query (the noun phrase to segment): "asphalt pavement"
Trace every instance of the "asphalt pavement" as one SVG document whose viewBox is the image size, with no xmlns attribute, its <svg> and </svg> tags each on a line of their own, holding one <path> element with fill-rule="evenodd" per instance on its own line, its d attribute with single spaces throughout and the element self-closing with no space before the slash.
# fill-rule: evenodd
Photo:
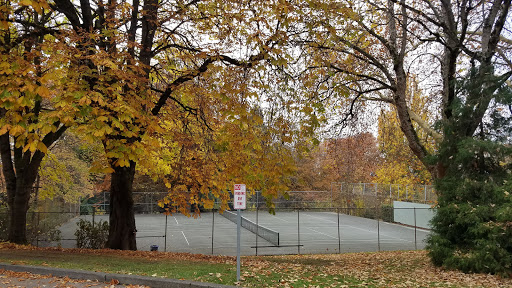
<svg viewBox="0 0 512 288">
<path fill-rule="evenodd" d="M 17 265 L 0 263 L 0 287 L 13 288 L 36 288 L 64 287 L 87 288 L 92 287 L 97 288 L 101 287 L 116 288 L 122 287 L 143 288 L 182 288 L 186 287 L 191 288 L 221 288 L 236 287 L 217 284 L 191 281 L 131 275 L 106 273 L 89 271 L 25 265 Z"/>
</svg>

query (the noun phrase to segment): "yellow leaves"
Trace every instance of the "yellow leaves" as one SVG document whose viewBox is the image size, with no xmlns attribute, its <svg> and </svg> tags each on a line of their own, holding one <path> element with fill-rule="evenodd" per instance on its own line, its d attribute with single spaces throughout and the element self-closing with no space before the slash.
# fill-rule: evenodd
<svg viewBox="0 0 512 288">
<path fill-rule="evenodd" d="M 79 100 L 78 104 L 82 106 L 86 106 L 91 104 L 91 99 L 87 97 L 83 97 Z"/>
<path fill-rule="evenodd" d="M 100 116 L 95 119 L 98 121 L 103 122 L 107 122 L 108 120 L 109 119 L 105 116 Z"/>
<path fill-rule="evenodd" d="M 95 130 L 94 131 L 92 134 L 96 137 L 101 138 L 105 136 L 110 134 L 113 130 L 111 127 L 105 125 L 105 126 L 102 127 Z"/>
<path fill-rule="evenodd" d="M 108 166 L 105 165 L 105 163 L 98 161 L 94 161 L 92 164 L 91 168 L 88 170 L 92 173 L 99 173 L 110 174 L 115 172 L 115 171 L 112 167 Z"/>
<path fill-rule="evenodd" d="M 99 171 L 102 173 L 108 174 L 113 173 L 116 171 L 112 168 L 110 167 L 106 167 L 102 169 Z"/>
<path fill-rule="evenodd" d="M 44 98 L 50 98 L 51 94 L 51 92 L 47 87 L 43 86 L 37 86 L 35 93 Z"/>
<path fill-rule="evenodd" d="M 43 125 L 40 130 L 40 133 L 43 135 L 45 135 L 51 132 L 54 132 L 55 130 L 55 126 L 51 125 Z"/>
<path fill-rule="evenodd" d="M 20 135 L 24 133 L 25 133 L 26 129 L 23 127 L 19 125 L 17 125 L 13 127 L 9 130 L 9 133 L 10 135 L 15 137 Z"/>
<path fill-rule="evenodd" d="M 48 151 L 46 145 L 41 141 L 37 143 L 37 149 L 43 153 L 45 154 L 49 152 Z"/>
<path fill-rule="evenodd" d="M 9 21 L 1 20 L 0 18 L 0 30 L 7 30 L 9 29 L 10 23 Z"/>
<path fill-rule="evenodd" d="M 122 167 L 128 167 L 130 166 L 130 162 L 129 160 L 124 158 L 122 158 L 118 159 L 114 164 L 117 166 Z"/>
<path fill-rule="evenodd" d="M 2 135 L 10 131 L 10 130 L 12 126 L 8 124 L 5 125 L 4 124 L 1 128 L 0 126 L 0 135 Z"/>
</svg>

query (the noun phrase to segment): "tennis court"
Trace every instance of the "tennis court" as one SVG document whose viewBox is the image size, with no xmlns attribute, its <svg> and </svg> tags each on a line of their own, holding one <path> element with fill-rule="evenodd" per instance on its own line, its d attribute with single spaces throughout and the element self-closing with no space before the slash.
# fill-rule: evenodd
<svg viewBox="0 0 512 288">
<path fill-rule="evenodd" d="M 261 234 L 272 241 L 268 241 L 246 229 L 242 229 L 241 240 L 242 247 L 240 252 L 244 255 L 253 255 L 302 254 L 375 251 L 382 250 L 411 250 L 424 248 L 424 240 L 428 234 L 427 230 L 413 228 L 381 221 L 331 212 L 309 211 L 277 211 L 274 216 L 265 211 L 242 211 L 242 215 L 247 223 L 253 222 L 265 227 L 272 231 L 279 233 L 279 246 L 276 245 L 275 235 L 270 235 L 266 232 Z M 150 250 L 151 245 L 158 245 L 158 251 L 165 251 L 228 255 L 236 255 L 236 224 L 216 212 L 203 212 L 199 218 L 190 218 L 180 214 L 167 216 L 159 214 L 136 215 L 137 235 L 138 250 Z M 78 217 L 61 226 L 62 235 L 61 246 L 66 247 L 75 247 L 74 233 Z M 93 221 L 108 220 L 108 215 L 96 216 Z M 79 216 L 88 220 L 93 220 L 91 215 Z M 261 228 L 257 228 L 255 232 L 261 232 Z"/>
</svg>

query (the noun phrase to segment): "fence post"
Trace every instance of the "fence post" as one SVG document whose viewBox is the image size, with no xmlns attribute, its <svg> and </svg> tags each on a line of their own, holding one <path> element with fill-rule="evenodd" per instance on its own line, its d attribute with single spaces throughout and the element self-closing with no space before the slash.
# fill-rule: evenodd
<svg viewBox="0 0 512 288">
<path fill-rule="evenodd" d="M 413 207 L 414 217 L 414 230 L 415 236 L 414 234 L 415 242 L 415 250 L 417 250 L 417 231 L 416 214 L 416 207 Z"/>
<path fill-rule="evenodd" d="M 380 253 L 380 220 L 377 216 L 377 226 L 378 242 L 378 250 Z"/>
<path fill-rule="evenodd" d="M 257 191 L 256 192 L 256 206 L 255 204 L 256 210 L 256 222 L 257 226 L 256 228 L 258 231 L 258 224 L 259 218 L 258 220 L 259 214 L 259 195 Z M 258 233 L 256 233 L 256 246 L 255 251 L 257 257 L 258 254 Z"/>
<path fill-rule="evenodd" d="M 258 237 L 259 231 L 258 233 L 259 227 L 259 213 L 257 207 L 256 209 L 256 227 L 257 233 L 255 235 L 256 242 L 254 243 L 256 243 L 255 247 L 256 245 L 255 251 L 256 257 L 258 254 Z"/>
<path fill-rule="evenodd" d="M 169 215 L 165 214 L 165 224 L 164 241 L 164 252 L 167 252 L 167 230 L 168 220 L 168 216 Z"/>
<path fill-rule="evenodd" d="M 39 233 L 40 217 L 40 213 L 37 213 L 37 217 L 36 232 L 36 247 L 39 247 Z M 35 212 L 36 211 L 32 212 L 35 213 Z"/>
<path fill-rule="evenodd" d="M 340 217 L 339 208 L 337 208 L 337 216 L 338 224 L 337 222 L 338 226 L 337 224 L 338 232 L 338 253 L 341 253 L 341 246 L 340 229 Z"/>
<path fill-rule="evenodd" d="M 215 218 L 215 212 L 212 208 L 212 235 L 211 240 L 212 238 L 211 245 L 211 253 L 213 256 L 214 252 L 214 234 Z"/>
<path fill-rule="evenodd" d="M 298 249 L 298 253 L 300 256 L 300 209 L 297 209 L 297 226 L 298 242 L 298 246 L 297 244 Z"/>
<path fill-rule="evenodd" d="M 425 183 L 424 188 L 424 200 L 426 204 L 427 201 L 427 186 Z"/>
</svg>

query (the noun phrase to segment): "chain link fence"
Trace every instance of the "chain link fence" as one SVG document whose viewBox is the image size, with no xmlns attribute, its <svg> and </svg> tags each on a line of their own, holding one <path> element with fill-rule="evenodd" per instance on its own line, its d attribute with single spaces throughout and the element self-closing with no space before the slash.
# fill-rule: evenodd
<svg viewBox="0 0 512 288">
<path fill-rule="evenodd" d="M 61 239 L 61 232 L 59 229 L 60 226 L 68 222 L 79 215 L 79 211 L 80 207 L 79 203 L 68 203 L 60 199 L 49 200 L 35 201 L 31 203 L 27 216 L 26 233 L 28 242 L 37 246 L 39 242 L 43 241 L 52 242 L 57 241 Z M 8 237 L 9 215 L 7 205 L 6 203 L 0 202 L 0 241 L 6 241 Z"/>
<path fill-rule="evenodd" d="M 429 230 L 429 220 L 436 211 L 430 205 L 417 206 L 410 201 L 415 200 L 422 203 L 432 203 L 435 193 L 431 186 L 405 186 L 361 183 L 355 184 L 333 183 L 331 191 L 289 191 L 268 204 L 259 192 L 248 194 L 247 209 L 242 212 L 246 225 L 242 238 L 242 254 L 247 255 L 259 255 L 356 252 L 369 251 L 423 249 Z M 136 237 L 139 250 L 152 250 L 211 254 L 234 255 L 236 251 L 236 225 L 217 211 L 201 209 L 201 213 L 197 218 L 184 216 L 180 214 L 164 215 L 164 209 L 158 206 L 158 201 L 166 196 L 167 192 L 134 192 L 137 233 Z M 42 247 L 55 246 L 70 248 L 76 247 L 77 222 L 81 219 L 96 223 L 109 220 L 109 193 L 105 192 L 90 198 L 82 199 L 72 204 L 67 203 L 38 205 L 37 209 L 28 212 L 27 231 L 29 240 L 33 245 Z M 0 211 L 0 238 L 7 239 L 8 214 L 4 206 Z M 395 205 L 396 199 L 409 200 L 406 204 Z M 59 211 L 47 212 L 40 209 L 57 207 Z"/>
<path fill-rule="evenodd" d="M 242 255 L 312 254 L 379 251 L 386 250 L 406 250 L 423 249 L 429 230 L 421 227 L 420 222 L 425 222 L 421 215 L 434 213 L 433 209 L 425 208 L 278 208 L 271 213 L 266 209 L 251 208 L 241 212 L 245 225 L 242 234 Z M 161 213 L 136 215 L 137 232 L 136 237 L 138 250 L 151 250 L 222 255 L 236 255 L 236 224 L 215 210 L 203 211 L 198 218 L 188 217 L 180 214 L 168 215 Z M 89 214 L 65 212 L 32 212 L 28 216 L 37 220 L 29 225 L 39 232 L 32 237 L 32 244 L 39 247 L 57 246 L 67 248 L 75 248 L 77 225 L 80 218 L 97 224 L 109 220 L 109 215 L 103 212 Z M 57 226 L 45 220 L 58 218 L 69 220 Z M 396 217 L 410 220 L 410 223 L 398 223 Z M 278 235 L 264 235 L 272 231 Z"/>
</svg>

